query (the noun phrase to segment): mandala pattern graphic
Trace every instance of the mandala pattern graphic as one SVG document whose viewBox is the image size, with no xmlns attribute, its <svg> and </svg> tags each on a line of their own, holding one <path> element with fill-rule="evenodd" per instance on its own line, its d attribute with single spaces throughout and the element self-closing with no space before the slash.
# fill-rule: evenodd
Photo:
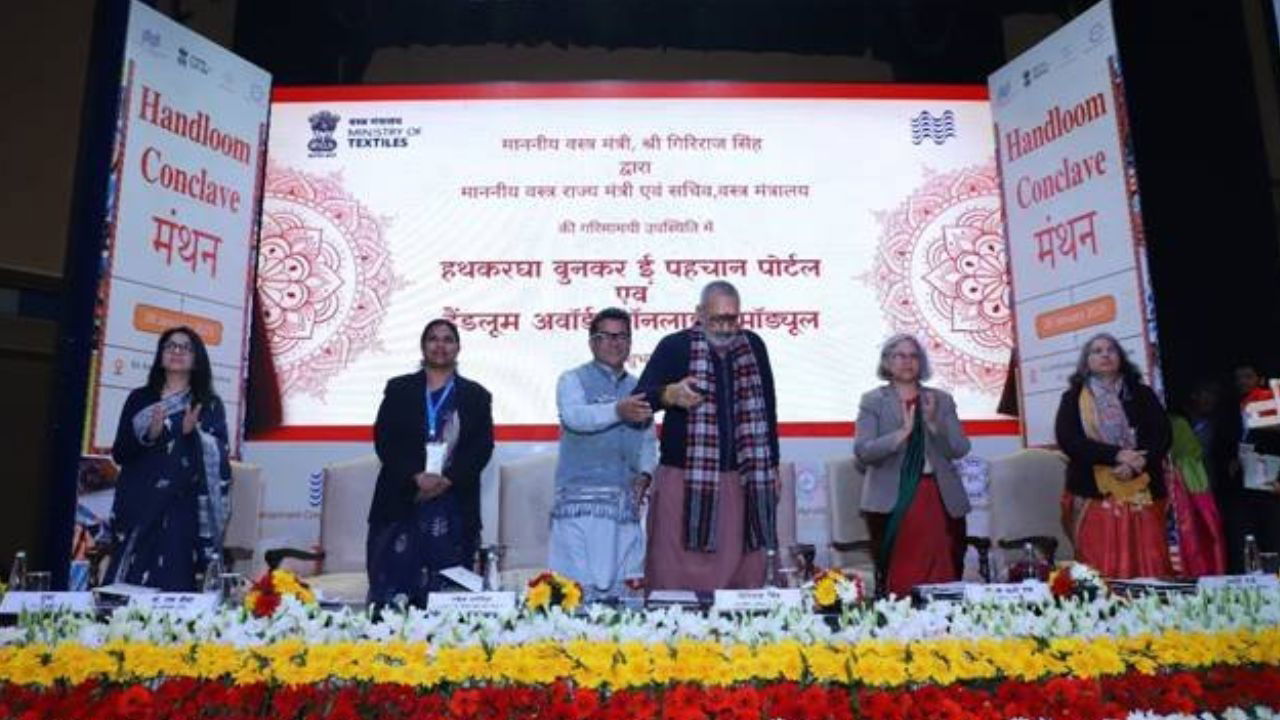
<svg viewBox="0 0 1280 720">
<path fill-rule="evenodd" d="M 393 274 L 384 220 L 379 220 L 342 188 L 340 175 L 322 177 L 274 165 L 267 169 L 258 264 L 258 294 L 283 396 L 302 393 L 323 399 L 328 382 L 363 352 L 378 348 L 377 338 L 391 293 L 404 283 Z"/>
<path fill-rule="evenodd" d="M 912 333 L 925 344 L 936 374 L 946 385 L 972 387 L 986 393 L 998 392 L 1004 383 L 1012 342 L 1011 290 L 1001 222 L 999 181 L 993 164 L 942 174 L 934 173 L 896 209 L 875 214 L 883 229 L 871 278 L 888 321 L 895 332 Z"/>
</svg>

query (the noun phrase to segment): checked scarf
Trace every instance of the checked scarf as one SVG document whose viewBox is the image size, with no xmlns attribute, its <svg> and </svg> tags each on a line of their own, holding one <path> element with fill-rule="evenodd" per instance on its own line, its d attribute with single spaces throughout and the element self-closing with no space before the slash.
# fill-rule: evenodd
<svg viewBox="0 0 1280 720">
<path fill-rule="evenodd" d="M 746 548 L 776 547 L 776 464 L 772 454 L 764 388 L 759 367 L 746 335 L 739 332 L 727 349 L 722 367 L 731 374 L 734 397 L 734 437 L 737 465 L 744 491 Z M 688 413 L 684 509 L 684 546 L 691 551 L 714 552 L 717 521 L 717 481 L 721 471 L 717 403 L 713 390 L 716 386 L 711 356 L 713 351 L 701 325 L 691 327 L 689 374 L 704 393 L 704 401 Z"/>
</svg>

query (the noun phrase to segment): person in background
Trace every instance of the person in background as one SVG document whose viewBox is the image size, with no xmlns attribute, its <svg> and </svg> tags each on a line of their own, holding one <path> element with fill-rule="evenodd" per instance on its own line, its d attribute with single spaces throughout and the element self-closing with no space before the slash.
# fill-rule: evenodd
<svg viewBox="0 0 1280 720">
<path fill-rule="evenodd" d="M 1182 404 L 1182 410 L 1170 414 L 1171 447 L 1165 473 L 1166 484 L 1169 491 L 1169 506 L 1178 555 L 1171 557 L 1177 575 L 1191 577 L 1223 574 L 1226 568 L 1226 549 L 1221 518 L 1214 498 L 1215 434 L 1219 434 L 1213 419 L 1217 411 L 1219 391 L 1216 385 L 1208 380 L 1194 385 Z"/>
<path fill-rule="evenodd" d="M 1153 390 L 1141 381 L 1141 375 L 1114 337 L 1104 333 L 1093 336 L 1084 346 L 1056 414 L 1055 432 L 1058 444 L 1068 458 L 1067 482 L 1063 500 L 1063 523 L 1075 548 L 1076 559 L 1110 578 L 1172 577 L 1166 534 L 1166 505 L 1167 491 L 1162 470 L 1170 445 L 1170 427 L 1163 406 Z"/>
<path fill-rule="evenodd" d="M 131 391 L 124 404 L 111 454 L 120 469 L 111 514 L 112 555 L 104 582 L 140 585 L 171 592 L 194 592 L 197 576 L 213 563 L 220 567 L 223 538 L 230 511 L 228 492 L 231 478 L 227 425 L 223 403 L 213 389 L 211 364 L 204 343 L 193 329 L 183 326 L 166 330 L 160 335 L 146 385 Z"/>
<path fill-rule="evenodd" d="M 480 477 L 495 448 L 490 394 L 482 385 L 457 374 L 460 339 L 457 327 L 449 320 L 435 319 L 428 323 L 420 336 L 421 370 L 388 380 L 374 426 L 375 451 L 382 464 L 369 513 L 369 529 L 366 546 L 370 604 L 425 606 L 427 594 L 444 586 L 440 571 L 456 566 L 472 569 L 480 535 Z"/>
<path fill-rule="evenodd" d="M 967 515 L 971 507 L 963 485 L 951 462 L 969 453 L 970 442 L 963 431 L 953 398 L 947 392 L 922 385 L 931 376 L 928 358 L 921 345 L 912 335 L 896 334 L 881 347 L 877 376 L 887 384 L 863 394 L 859 402 L 853 453 L 866 474 L 861 505 L 873 546 L 879 594 L 908 596 L 915 584 L 957 581 L 962 577 Z"/>
<path fill-rule="evenodd" d="M 624 367 L 631 350 L 630 316 L 619 308 L 607 308 L 594 315 L 589 327 L 589 346 L 593 360 L 561 374 L 557 384 L 557 403 L 561 427 L 554 503 L 551 515 L 549 567 L 581 583 L 589 599 L 615 597 L 621 595 L 625 581 L 638 582 L 644 577 L 644 538 L 640 525 L 639 509 L 657 464 L 657 442 L 652 423 L 653 412 L 642 395 L 634 392 L 637 381 Z"/>
<path fill-rule="evenodd" d="M 1223 427 L 1231 439 L 1231 455 L 1223 485 L 1223 512 L 1226 522 L 1228 568 L 1235 573 L 1244 572 L 1244 549 L 1246 536 L 1253 536 L 1261 552 L 1280 552 L 1280 485 L 1273 485 L 1277 490 L 1270 490 L 1246 487 L 1239 453 L 1242 445 L 1252 446 L 1254 452 L 1265 455 L 1280 455 L 1280 429 L 1247 429 L 1244 418 L 1244 407 L 1250 403 L 1274 399 L 1265 376 L 1256 363 L 1245 362 L 1235 368 L 1234 377 L 1239 403 L 1231 408 Z"/>
<path fill-rule="evenodd" d="M 739 292 L 731 283 L 715 280 L 704 287 L 696 311 L 697 321 L 690 327 L 662 338 L 639 379 L 637 390 L 653 410 L 666 412 L 662 428 L 660 463 L 656 473 L 649 513 L 646 584 L 651 589 L 705 590 L 760 587 L 766 577 L 764 549 L 777 549 L 778 454 L 777 409 L 772 370 L 765 344 L 758 335 L 741 327 Z"/>
</svg>

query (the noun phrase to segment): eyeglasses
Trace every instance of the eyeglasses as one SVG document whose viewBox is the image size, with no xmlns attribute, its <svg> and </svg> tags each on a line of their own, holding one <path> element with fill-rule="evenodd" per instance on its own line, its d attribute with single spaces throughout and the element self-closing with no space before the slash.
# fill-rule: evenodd
<svg viewBox="0 0 1280 720">
<path fill-rule="evenodd" d="M 617 333 L 605 332 L 601 331 L 592 335 L 592 339 L 599 341 L 624 342 L 628 342 L 632 339 L 630 333 Z"/>
<path fill-rule="evenodd" d="M 171 341 L 169 341 L 164 343 L 162 347 L 164 351 L 176 354 L 184 354 L 191 353 L 193 349 L 192 345 L 187 343 L 182 343 Z"/>
<path fill-rule="evenodd" d="M 706 321 L 708 325 L 714 325 L 723 327 L 728 326 L 733 326 L 738 323 L 739 317 L 737 314 L 723 314 L 719 315 L 707 316 Z"/>
</svg>

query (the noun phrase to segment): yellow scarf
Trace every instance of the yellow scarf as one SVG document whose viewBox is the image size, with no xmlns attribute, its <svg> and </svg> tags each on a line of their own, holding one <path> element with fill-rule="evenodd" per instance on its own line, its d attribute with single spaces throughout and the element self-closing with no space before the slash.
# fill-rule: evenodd
<svg viewBox="0 0 1280 720">
<path fill-rule="evenodd" d="M 1093 470 L 1096 484 L 1101 494 L 1117 501 L 1137 506 L 1144 506 L 1153 503 L 1149 488 L 1151 477 L 1145 472 L 1126 480 L 1116 475 L 1111 465 L 1094 465 Z M 1079 407 L 1081 419 L 1086 436 L 1094 441 L 1105 442 L 1099 429 L 1093 393 L 1086 384 L 1081 390 L 1079 398 Z"/>
</svg>

